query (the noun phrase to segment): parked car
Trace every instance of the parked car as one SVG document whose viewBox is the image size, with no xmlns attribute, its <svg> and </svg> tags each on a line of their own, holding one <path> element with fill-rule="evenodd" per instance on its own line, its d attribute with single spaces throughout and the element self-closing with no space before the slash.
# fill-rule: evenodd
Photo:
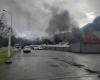
<svg viewBox="0 0 100 80">
<path fill-rule="evenodd" d="M 26 53 L 30 53 L 31 51 L 31 47 L 30 46 L 26 46 L 23 48 L 23 52 Z"/>
<path fill-rule="evenodd" d="M 15 49 L 16 48 L 18 49 L 22 47 L 19 45 L 15 45 Z"/>
<path fill-rule="evenodd" d="M 41 46 L 36 46 L 35 45 L 34 50 L 43 50 L 43 47 Z"/>
</svg>

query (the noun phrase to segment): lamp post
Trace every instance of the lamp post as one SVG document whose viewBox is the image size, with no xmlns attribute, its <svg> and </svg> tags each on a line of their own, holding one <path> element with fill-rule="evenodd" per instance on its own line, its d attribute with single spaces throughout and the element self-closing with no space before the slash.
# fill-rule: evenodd
<svg viewBox="0 0 100 80">
<path fill-rule="evenodd" d="M 4 10 L 1 11 L 5 12 L 10 15 L 11 21 L 11 24 L 9 28 L 9 32 L 8 43 L 8 55 L 7 56 L 8 58 L 5 63 L 10 64 L 12 63 L 11 58 L 10 60 L 11 54 L 11 37 L 12 29 L 11 31 L 12 27 L 12 15 L 10 14 L 9 13 L 8 11 Z"/>
</svg>

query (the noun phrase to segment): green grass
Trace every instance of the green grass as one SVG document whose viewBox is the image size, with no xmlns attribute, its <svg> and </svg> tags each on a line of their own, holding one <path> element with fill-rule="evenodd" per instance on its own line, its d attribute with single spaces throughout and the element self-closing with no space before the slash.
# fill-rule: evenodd
<svg viewBox="0 0 100 80">
<path fill-rule="evenodd" d="M 4 64 L 7 58 L 7 51 L 4 51 L 0 52 L 0 64 Z M 11 51 L 11 56 L 12 58 L 15 54 L 15 51 Z"/>
</svg>

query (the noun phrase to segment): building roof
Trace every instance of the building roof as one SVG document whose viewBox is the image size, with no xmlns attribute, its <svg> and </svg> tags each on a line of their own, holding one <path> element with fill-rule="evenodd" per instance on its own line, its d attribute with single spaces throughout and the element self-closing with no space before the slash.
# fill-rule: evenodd
<svg viewBox="0 0 100 80">
<path fill-rule="evenodd" d="M 85 33 L 83 40 L 84 43 L 89 44 L 100 44 L 100 31 L 93 31 Z"/>
</svg>

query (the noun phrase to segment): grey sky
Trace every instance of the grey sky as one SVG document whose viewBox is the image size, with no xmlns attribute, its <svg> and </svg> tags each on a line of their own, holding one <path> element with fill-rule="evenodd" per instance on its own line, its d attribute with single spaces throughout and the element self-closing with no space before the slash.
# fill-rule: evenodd
<svg viewBox="0 0 100 80">
<path fill-rule="evenodd" d="M 100 0 L 0 0 L 0 10 L 5 9 L 11 13 L 13 17 L 13 26 L 18 36 L 25 37 L 29 38 L 30 39 L 43 36 L 45 36 L 48 34 L 45 31 L 48 26 L 49 21 L 51 18 L 53 13 L 57 10 L 60 12 L 63 10 L 68 10 L 72 18 L 77 22 L 80 27 L 81 27 L 90 22 L 92 22 L 92 21 L 95 17 L 100 15 L 99 4 L 100 4 Z"/>
</svg>

